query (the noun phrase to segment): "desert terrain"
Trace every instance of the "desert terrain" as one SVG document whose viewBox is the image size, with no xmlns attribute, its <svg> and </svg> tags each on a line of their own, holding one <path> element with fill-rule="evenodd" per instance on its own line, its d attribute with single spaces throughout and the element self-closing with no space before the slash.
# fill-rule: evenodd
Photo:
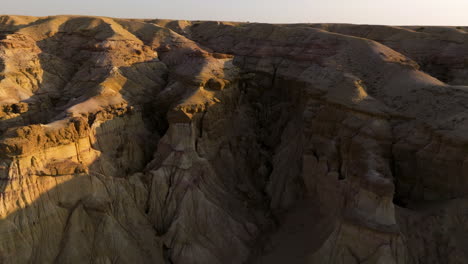
<svg viewBox="0 0 468 264">
<path fill-rule="evenodd" d="M 156 263 L 187 264 L 245 263 L 332 264 L 405 264 L 468 263 L 468 27 L 386 26 L 340 24 L 275 24 L 70 16 L 33 17 L 0 15 L 0 263 Z"/>
</svg>

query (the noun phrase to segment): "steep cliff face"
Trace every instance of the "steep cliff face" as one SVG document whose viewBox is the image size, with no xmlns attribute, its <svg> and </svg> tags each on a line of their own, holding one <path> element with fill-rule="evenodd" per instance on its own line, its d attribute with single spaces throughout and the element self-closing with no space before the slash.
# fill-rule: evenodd
<svg viewBox="0 0 468 264">
<path fill-rule="evenodd" d="M 119 19 L 77 16 L 35 17 L 1 16 L 0 24 L 0 263 L 466 263 L 468 240 L 468 175 L 466 164 L 468 136 L 468 81 L 466 74 L 468 51 L 466 28 L 398 27 L 315 24 L 278 25 L 213 22 Z"/>
</svg>

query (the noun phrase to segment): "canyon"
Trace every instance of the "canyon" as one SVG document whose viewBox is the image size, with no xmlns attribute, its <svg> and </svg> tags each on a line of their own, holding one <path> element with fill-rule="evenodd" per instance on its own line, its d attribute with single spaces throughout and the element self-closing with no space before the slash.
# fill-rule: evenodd
<svg viewBox="0 0 468 264">
<path fill-rule="evenodd" d="M 468 27 L 390 26 L 340 24 L 275 24 L 70 16 L 32 17 L 3 15 L 0 22 L 0 263 L 144 263 L 207 264 L 216 263 L 393 264 L 468 263 L 468 53 Z"/>
</svg>

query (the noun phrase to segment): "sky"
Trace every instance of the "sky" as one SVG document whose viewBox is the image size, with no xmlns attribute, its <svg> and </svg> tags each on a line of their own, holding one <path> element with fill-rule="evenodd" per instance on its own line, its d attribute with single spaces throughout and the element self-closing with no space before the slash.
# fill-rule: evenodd
<svg viewBox="0 0 468 264">
<path fill-rule="evenodd" d="M 468 0 L 309 0 L 153 0 L 0 0 L 0 14 L 7 14 L 41 16 L 64 14 L 103 16 L 130 18 L 155 18 L 193 20 L 211 20 L 280 23 L 346 23 L 369 24 L 404 25 L 447 25 L 468 26 Z"/>
</svg>

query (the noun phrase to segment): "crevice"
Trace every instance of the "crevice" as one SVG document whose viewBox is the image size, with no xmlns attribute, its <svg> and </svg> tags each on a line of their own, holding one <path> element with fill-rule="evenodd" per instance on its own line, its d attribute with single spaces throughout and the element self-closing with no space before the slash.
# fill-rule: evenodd
<svg viewBox="0 0 468 264">
<path fill-rule="evenodd" d="M 389 165 L 394 184 L 394 191 L 395 189 L 393 196 L 393 204 L 403 208 L 407 208 L 408 204 L 408 202 L 403 198 L 399 192 L 399 181 L 398 177 L 399 173 L 397 167 L 397 162 L 394 153 L 394 148 L 395 142 L 392 142 L 391 146 L 390 147 L 390 163 Z"/>
<path fill-rule="evenodd" d="M 167 244 L 163 244 L 163 255 L 164 261 L 168 264 L 174 264 L 174 263 L 171 258 L 172 251 L 173 250 L 165 245 Z"/>
<path fill-rule="evenodd" d="M 339 168 L 338 169 L 338 180 L 345 180 L 346 178 L 345 171 L 346 173 L 347 169 L 343 163 L 343 154 L 341 138 L 338 137 L 337 140 L 336 144 L 336 148 L 338 163 Z"/>
<path fill-rule="evenodd" d="M 203 136 L 204 119 L 207 112 L 207 110 L 206 110 L 202 112 L 199 122 L 198 129 L 198 138 L 202 138 Z"/>
</svg>

